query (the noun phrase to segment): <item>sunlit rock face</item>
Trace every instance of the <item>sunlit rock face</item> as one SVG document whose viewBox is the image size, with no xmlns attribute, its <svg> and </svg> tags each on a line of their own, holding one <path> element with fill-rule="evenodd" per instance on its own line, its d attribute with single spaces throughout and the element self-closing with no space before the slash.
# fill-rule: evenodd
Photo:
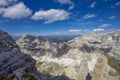
<svg viewBox="0 0 120 80">
<path fill-rule="evenodd" d="M 90 55 L 86 55 L 84 55 L 84 57 L 80 59 L 64 58 L 59 59 L 55 58 L 42 57 L 38 59 L 38 62 L 37 67 L 40 72 L 44 75 L 56 75 L 54 76 L 60 75 L 64 75 L 70 78 L 70 79 L 81 80 L 85 80 L 88 74 L 90 74 L 91 77 L 93 77 L 91 78 L 95 80 L 97 78 L 101 78 L 98 80 L 102 80 L 103 79 L 105 74 L 104 74 L 106 70 L 108 63 L 107 65 L 107 61 L 106 57 L 103 56 L 96 53 L 92 54 L 91 55 L 92 55 L 90 58 Z M 95 57 L 92 57 L 93 55 Z M 101 62 L 99 61 L 100 59 L 101 61 Z M 102 60 L 101 58 L 102 56 Z M 98 73 L 100 74 L 97 74 Z"/>
<path fill-rule="evenodd" d="M 0 30 L 0 80 L 4 80 L 3 79 L 8 77 L 6 76 L 14 76 L 15 79 L 21 79 L 22 74 L 27 73 L 33 73 L 35 72 L 35 68 L 34 67 L 36 63 L 35 60 L 32 59 L 31 56 L 30 56 L 26 54 L 21 53 L 20 49 L 19 48 L 15 42 L 9 34 Z"/>
<path fill-rule="evenodd" d="M 86 40 L 85 40 L 80 37 L 74 38 L 74 39 L 67 42 L 56 44 L 58 43 L 51 42 L 48 40 L 42 41 L 38 40 L 37 41 L 35 37 L 32 38 L 34 38 L 31 43 L 39 43 L 41 44 L 37 44 L 35 47 L 31 47 L 33 48 L 33 54 L 32 56 L 35 60 L 36 58 L 37 63 L 36 68 L 37 66 L 38 71 L 40 71 L 42 75 L 49 76 L 59 76 L 64 75 L 71 79 L 76 80 L 99 80 L 108 79 L 109 77 L 109 71 L 107 70 L 108 66 L 108 61 L 106 57 L 102 54 L 99 51 L 93 44 L 91 44 L 93 42 L 94 42 L 93 37 L 92 40 Z M 25 36 L 22 36 L 21 38 L 17 40 L 17 43 L 21 48 L 22 46 L 21 50 L 24 46 L 24 51 L 28 54 L 29 50 L 25 48 L 27 47 L 32 48 L 29 46 L 25 46 L 22 44 L 26 44 L 26 41 L 24 40 L 28 39 L 29 42 L 31 40 L 28 38 L 26 38 L 24 39 Z M 40 49 L 44 49 L 48 52 L 38 52 L 40 51 L 39 49 L 37 53 L 34 50 L 34 49 L 39 46 L 41 46 Z M 42 55 L 37 56 L 36 54 L 42 54 Z M 90 41 L 93 41 L 91 43 L 90 44 Z M 47 43 L 47 47 L 45 47 L 46 45 Z M 96 42 L 97 39 L 95 39 Z M 35 42 L 36 41 L 38 42 Z M 42 44 L 43 43 L 45 44 Z M 48 51 L 49 50 L 51 51 Z"/>
<path fill-rule="evenodd" d="M 101 49 L 104 49 L 104 52 L 109 54 L 111 57 L 115 58 L 115 59 L 120 61 L 120 32 L 115 32 L 117 33 L 113 32 L 115 33 L 110 33 L 108 34 L 103 36 L 101 40 L 102 40 Z"/>
<path fill-rule="evenodd" d="M 22 52 L 27 53 L 31 55 L 37 56 L 37 57 L 45 55 L 51 56 L 51 52 L 53 56 L 53 54 L 56 55 L 57 51 L 57 44 L 53 42 L 50 40 L 48 40 L 48 39 L 41 36 L 38 36 L 38 37 L 26 34 L 24 35 L 19 39 L 15 42 L 20 46 Z"/>
</svg>

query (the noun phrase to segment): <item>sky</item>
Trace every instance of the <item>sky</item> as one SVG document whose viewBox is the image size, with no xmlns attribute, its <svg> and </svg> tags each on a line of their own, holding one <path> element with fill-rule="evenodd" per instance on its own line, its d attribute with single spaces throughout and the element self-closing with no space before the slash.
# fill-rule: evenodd
<svg viewBox="0 0 120 80">
<path fill-rule="evenodd" d="M 1 29 L 8 32 L 9 34 L 16 35 L 21 35 L 26 33 L 36 35 L 61 35 L 68 34 L 66 35 L 73 34 L 79 34 L 89 32 L 99 32 L 116 31 L 120 31 L 120 0 L 0 0 L 0 29 Z"/>
</svg>

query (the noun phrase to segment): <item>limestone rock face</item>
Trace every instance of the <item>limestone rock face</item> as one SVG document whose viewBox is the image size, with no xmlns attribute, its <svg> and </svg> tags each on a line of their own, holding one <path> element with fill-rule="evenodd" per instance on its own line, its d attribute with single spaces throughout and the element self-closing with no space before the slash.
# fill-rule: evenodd
<svg viewBox="0 0 120 80">
<path fill-rule="evenodd" d="M 47 39 L 47 38 L 40 36 L 37 37 L 35 36 L 24 34 L 26 35 L 24 35 L 19 39 L 15 42 L 20 46 L 22 52 L 27 53 L 31 54 L 29 55 L 39 56 L 37 57 L 45 55 L 51 56 L 51 53 L 55 55 L 57 52 L 57 48 L 56 50 L 57 44 L 53 42 L 52 41 Z"/>
<path fill-rule="evenodd" d="M 101 46 L 100 46 L 103 50 L 104 48 L 104 52 L 109 54 L 111 57 L 115 58 L 115 59 L 120 61 L 120 32 L 116 33 L 110 33 L 106 35 L 103 36 L 101 40 L 102 42 Z"/>
<path fill-rule="evenodd" d="M 120 60 L 120 52 L 119 54 L 120 50 L 120 32 L 113 32 L 109 33 L 103 34 L 102 35 L 95 33 L 93 34 L 95 35 L 89 35 L 91 34 L 87 35 L 83 36 L 82 39 L 85 40 L 90 43 L 94 46 L 98 48 L 99 50 L 104 52 L 105 53 L 106 53 L 112 57 L 118 60 Z M 88 40 L 86 39 L 86 36 L 89 37 L 93 37 L 88 39 L 90 40 Z"/>
<path fill-rule="evenodd" d="M 2 80 L 8 76 L 15 76 L 15 77 L 20 79 L 23 73 L 27 72 L 29 73 L 33 72 L 33 73 L 35 72 L 35 68 L 34 67 L 36 63 L 34 59 L 30 58 L 32 57 L 26 54 L 23 54 L 20 50 L 16 43 L 15 42 L 9 34 L 0 30 L 0 80 Z"/>
<path fill-rule="evenodd" d="M 109 62 L 107 60 L 104 56 L 100 56 L 96 64 L 95 63 L 95 67 L 92 75 L 93 75 L 93 76 L 92 80 L 103 80 L 105 75 L 105 72 L 107 68 L 108 64 L 105 64 Z"/>
<path fill-rule="evenodd" d="M 92 34 L 88 34 L 81 37 L 77 37 L 67 42 L 60 43 L 56 43 L 49 40 L 43 37 L 41 38 L 43 39 L 36 39 L 39 37 L 31 36 L 31 38 L 26 35 L 22 36 L 21 38 L 17 40 L 17 43 L 20 47 L 22 51 L 26 53 L 31 55 L 37 62 L 36 66 L 38 71 L 40 71 L 41 74 L 45 76 L 59 76 L 63 75 L 68 77 L 69 79 L 76 80 L 115 80 L 119 80 L 120 75 L 119 77 L 118 74 L 116 78 L 116 76 L 111 76 L 111 72 L 116 74 L 116 69 L 114 69 L 107 63 L 109 63 L 109 59 L 104 55 L 106 53 L 107 54 L 112 56 L 112 58 L 114 58 L 118 60 L 120 59 L 119 56 L 120 44 L 118 44 L 119 42 L 119 33 L 102 34 L 90 33 Z M 103 54 L 101 53 L 105 53 Z M 34 44 L 36 45 L 33 45 Z M 31 52 L 33 53 L 30 53 Z"/>
<path fill-rule="evenodd" d="M 86 78 L 88 74 L 89 74 L 94 80 L 96 75 L 94 74 L 98 68 L 97 66 L 96 68 L 97 63 L 99 66 L 99 59 L 101 59 L 102 54 L 97 53 L 94 47 L 89 43 L 80 39 L 76 39 L 78 38 L 74 39 L 66 43 L 61 43 L 56 45 L 56 47 L 52 48 L 56 50 L 56 54 L 51 53 L 53 52 L 48 52 L 44 53 L 40 52 L 40 54 L 44 54 L 45 55 L 38 56 L 34 55 L 33 58 L 37 60 L 37 64 L 36 66 L 39 72 L 40 70 L 41 74 L 44 74 L 42 75 L 48 76 L 52 75 L 53 76 L 57 76 L 64 75 L 71 79 L 80 80 L 86 80 Z M 104 75 L 105 70 L 107 67 L 108 66 L 103 66 L 103 67 L 100 72 L 102 73 L 97 76 L 103 77 L 100 79 L 102 80 L 102 78 L 103 78 L 105 74 Z M 102 59 L 104 63 L 101 62 L 101 64 L 106 65 L 108 65 L 106 57 L 102 57 L 104 58 Z M 46 46 L 44 45 L 48 42 L 44 42 L 44 44 L 42 45 L 38 45 L 37 43 L 37 46 Z M 23 45 L 18 41 L 20 40 L 24 37 L 20 38 L 17 42 L 17 43 Z M 49 45 L 49 49 L 51 49 L 50 47 L 54 47 L 51 45 Z M 51 56 L 45 54 L 49 53 Z M 24 39 L 23 42 L 25 43 Z M 43 42 L 38 41 L 41 43 Z M 35 51 L 34 54 L 36 54 Z M 52 51 L 54 50 L 50 50 Z"/>
</svg>

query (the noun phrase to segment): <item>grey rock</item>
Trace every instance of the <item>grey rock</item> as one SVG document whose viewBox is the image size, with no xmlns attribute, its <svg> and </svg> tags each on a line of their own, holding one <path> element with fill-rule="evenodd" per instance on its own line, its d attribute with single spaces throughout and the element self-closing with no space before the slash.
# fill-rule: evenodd
<svg viewBox="0 0 120 80">
<path fill-rule="evenodd" d="M 32 57 L 28 55 L 21 52 L 18 46 L 13 39 L 9 34 L 5 32 L 0 30 L 0 80 L 2 80 L 8 76 L 11 75 L 15 75 L 19 77 L 21 76 L 18 74 L 18 71 L 21 71 L 21 73 L 28 72 L 33 73 L 35 70 L 35 66 L 36 62 L 35 60 L 31 58 Z M 23 69 L 25 70 L 22 70 Z"/>
</svg>

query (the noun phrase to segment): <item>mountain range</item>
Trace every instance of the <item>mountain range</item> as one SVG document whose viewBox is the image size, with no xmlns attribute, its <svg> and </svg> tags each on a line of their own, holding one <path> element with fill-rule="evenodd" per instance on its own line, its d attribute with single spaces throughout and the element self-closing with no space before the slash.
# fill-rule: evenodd
<svg viewBox="0 0 120 80">
<path fill-rule="evenodd" d="M 0 31 L 0 80 L 120 80 L 120 32 L 113 32 L 102 34 L 93 32 L 88 34 L 84 34 L 83 36 L 79 36 L 66 41 L 59 42 L 55 42 L 55 41 L 48 37 L 40 36 L 35 36 L 27 34 L 21 36 L 15 40 L 7 33 L 1 30 Z"/>
</svg>

